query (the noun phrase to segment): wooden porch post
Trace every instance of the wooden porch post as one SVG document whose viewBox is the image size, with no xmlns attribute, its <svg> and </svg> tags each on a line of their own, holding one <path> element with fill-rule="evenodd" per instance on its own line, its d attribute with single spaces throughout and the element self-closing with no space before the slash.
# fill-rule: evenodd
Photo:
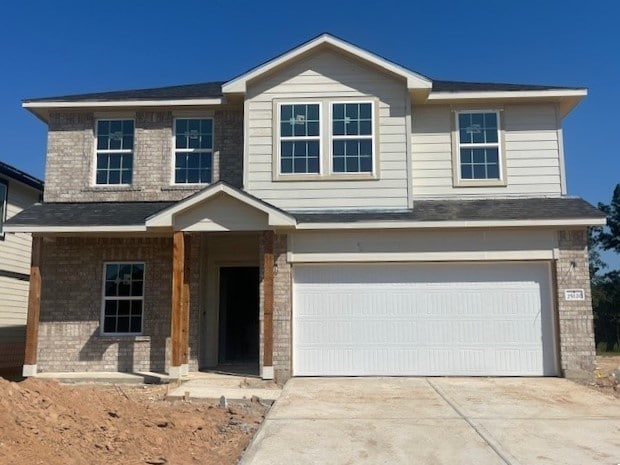
<svg viewBox="0 0 620 465">
<path fill-rule="evenodd" d="M 263 249 L 263 326 L 263 355 L 262 378 L 273 378 L 273 322 L 274 300 L 274 235 L 273 231 L 265 231 L 263 235 L 264 248 Z"/>
<path fill-rule="evenodd" d="M 173 234 L 172 300 L 171 315 L 171 360 L 169 373 L 171 377 L 179 378 L 188 372 L 189 328 L 189 262 L 188 258 L 189 244 L 189 240 L 181 230 Z"/>
<path fill-rule="evenodd" d="M 40 263 L 42 243 L 42 237 L 36 235 L 32 240 L 32 245 L 31 266 L 29 283 L 28 306 L 25 354 L 23 369 L 23 376 L 33 376 L 37 374 L 37 357 L 41 294 L 41 282 Z"/>
</svg>

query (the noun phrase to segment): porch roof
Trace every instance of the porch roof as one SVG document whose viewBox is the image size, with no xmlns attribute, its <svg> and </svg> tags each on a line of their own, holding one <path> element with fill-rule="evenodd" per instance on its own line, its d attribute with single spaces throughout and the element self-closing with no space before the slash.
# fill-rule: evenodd
<svg viewBox="0 0 620 465">
<path fill-rule="evenodd" d="M 10 232 L 48 232 L 52 233 L 73 232 L 87 233 L 100 232 L 144 232 L 160 228 L 175 229 L 174 217 L 218 199 L 227 198 L 243 207 L 238 213 L 251 212 L 266 215 L 268 227 L 291 227 L 298 229 L 395 228 L 485 227 L 599 225 L 605 224 L 605 214 L 581 198 L 532 198 L 510 199 L 444 200 L 417 200 L 413 210 L 393 211 L 377 210 L 286 212 L 240 190 L 221 183 L 217 183 L 179 202 L 114 202 L 92 203 L 54 203 L 36 204 L 14 216 L 5 223 L 5 231 Z M 209 206 L 204 206 L 205 215 L 209 213 Z"/>
</svg>

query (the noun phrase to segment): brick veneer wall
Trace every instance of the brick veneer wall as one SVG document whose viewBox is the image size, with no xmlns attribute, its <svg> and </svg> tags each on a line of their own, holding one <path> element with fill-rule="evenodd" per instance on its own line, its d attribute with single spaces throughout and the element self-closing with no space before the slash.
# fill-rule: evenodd
<svg viewBox="0 0 620 465">
<path fill-rule="evenodd" d="M 167 371 L 169 360 L 168 353 L 170 329 L 172 250 L 172 240 L 168 238 L 58 238 L 44 240 L 41 265 L 42 287 L 38 355 L 38 371 Z M 145 290 L 143 336 L 100 336 L 101 301 L 103 264 L 107 261 L 145 261 Z M 191 296 L 190 321 L 197 321 L 200 306 L 199 267 L 194 265 L 191 270 Z M 190 370 L 196 370 L 198 366 L 198 324 L 190 324 Z M 192 240 L 192 263 L 199 263 L 200 240 Z"/>
<path fill-rule="evenodd" d="M 132 185 L 128 187 L 102 186 L 93 186 L 95 155 L 95 115 L 91 112 L 52 112 L 50 116 L 46 165 L 46 187 L 43 198 L 47 202 L 70 202 L 137 201 L 171 201 L 183 199 L 205 186 L 171 186 L 173 162 L 172 134 L 174 115 L 172 111 L 139 111 L 126 114 L 135 119 L 135 130 Z M 215 111 L 209 110 L 205 115 L 214 117 L 213 183 L 221 179 L 240 187 L 243 180 L 243 109 L 238 106 L 225 106 Z"/>
<path fill-rule="evenodd" d="M 558 232 L 559 257 L 556 261 L 556 272 L 560 353 L 561 368 L 563 376 L 570 378 L 592 378 L 595 367 L 595 349 L 593 329 L 593 322 L 586 229 L 580 230 L 567 230 Z M 566 301 L 565 296 L 566 289 L 585 289 L 585 301 Z"/>
<path fill-rule="evenodd" d="M 292 339 L 291 334 L 292 326 L 292 306 L 291 297 L 292 267 L 287 261 L 287 234 L 274 234 L 274 287 L 273 291 L 274 297 L 273 326 L 273 359 L 274 377 L 277 383 L 284 383 L 291 377 L 292 351 Z M 264 264 L 263 257 L 265 236 L 262 234 L 259 242 L 260 264 L 260 329 L 261 333 L 260 344 L 260 363 L 263 367 L 263 345 L 264 323 L 263 319 L 264 309 L 264 293 L 263 276 Z"/>
</svg>

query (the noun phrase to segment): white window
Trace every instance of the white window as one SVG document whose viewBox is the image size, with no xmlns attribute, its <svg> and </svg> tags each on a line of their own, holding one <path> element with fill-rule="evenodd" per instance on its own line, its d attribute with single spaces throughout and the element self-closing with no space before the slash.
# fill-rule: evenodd
<svg viewBox="0 0 620 465">
<path fill-rule="evenodd" d="M 203 184 L 212 182 L 213 126 L 213 119 L 209 118 L 198 119 L 192 118 L 177 118 L 175 124 L 174 184 Z"/>
<path fill-rule="evenodd" d="M 7 213 L 7 205 L 8 189 L 8 185 L 0 179 L 0 240 L 4 240 L 5 234 L 3 228 Z"/>
<path fill-rule="evenodd" d="M 144 294 L 144 263 L 128 262 L 120 263 L 105 263 L 104 268 L 102 315 L 101 321 L 102 329 L 102 334 L 138 334 L 142 333 Z"/>
<path fill-rule="evenodd" d="M 332 103 L 332 173 L 371 173 L 373 169 L 373 102 Z"/>
<path fill-rule="evenodd" d="M 375 176 L 377 164 L 375 150 L 377 144 L 375 131 L 376 115 L 376 103 L 372 101 L 316 99 L 309 102 L 279 102 L 274 109 L 277 115 L 277 130 L 273 140 L 277 148 L 277 159 L 274 154 L 274 179 L 280 180 L 325 179 L 333 178 L 360 179 Z"/>
<path fill-rule="evenodd" d="M 321 120 L 320 115 L 321 107 L 320 103 L 295 103 L 293 104 L 281 104 L 279 108 L 280 165 L 279 169 L 281 174 L 320 174 L 321 142 Z"/>
<path fill-rule="evenodd" d="M 132 183 L 133 156 L 134 140 L 134 120 L 98 120 L 96 126 L 96 164 L 95 183 L 99 185 L 127 185 Z"/>
<path fill-rule="evenodd" d="M 502 159 L 500 137 L 500 113 L 496 111 L 481 111 L 461 111 L 456 113 L 456 133 L 457 151 L 456 155 L 458 166 L 458 181 L 502 181 Z"/>
</svg>

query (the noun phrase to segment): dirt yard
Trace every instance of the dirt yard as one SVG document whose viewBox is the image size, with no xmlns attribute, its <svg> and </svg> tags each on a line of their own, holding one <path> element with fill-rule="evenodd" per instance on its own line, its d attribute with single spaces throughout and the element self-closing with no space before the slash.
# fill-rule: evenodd
<svg viewBox="0 0 620 465">
<path fill-rule="evenodd" d="M 0 378 L 0 465 L 29 464 L 69 465 L 88 464 L 211 464 L 224 465 L 235 464 L 263 419 L 267 408 L 258 402 L 231 404 L 225 409 L 213 403 L 173 401 L 165 400 L 166 386 L 101 386 L 87 385 L 65 386 L 53 381 L 30 379 L 17 383 Z"/>
<path fill-rule="evenodd" d="M 599 355 L 597 358 L 597 366 L 595 382 L 596 388 L 604 392 L 615 395 L 618 398 L 620 398 L 620 384 L 618 384 L 619 380 L 615 380 L 612 375 L 614 370 L 620 367 L 620 355 L 604 356 Z"/>
</svg>

